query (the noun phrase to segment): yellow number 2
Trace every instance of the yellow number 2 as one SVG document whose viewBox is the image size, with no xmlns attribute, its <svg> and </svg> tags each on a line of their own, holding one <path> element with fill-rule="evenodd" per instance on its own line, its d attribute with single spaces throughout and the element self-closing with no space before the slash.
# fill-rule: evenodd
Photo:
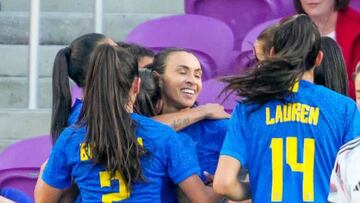
<svg viewBox="0 0 360 203">
<path fill-rule="evenodd" d="M 100 177 L 100 184 L 101 188 L 106 187 L 110 187 L 111 185 L 111 180 L 116 180 L 118 180 L 119 184 L 119 191 L 118 193 L 114 193 L 104 194 L 102 197 L 102 202 L 110 203 L 116 201 L 120 201 L 126 199 L 130 197 L 130 193 L 123 178 L 123 177 L 119 171 L 116 171 L 115 176 L 111 179 L 110 176 L 110 172 L 106 171 L 104 171 L 99 173 Z"/>
<path fill-rule="evenodd" d="M 290 167 L 292 171 L 297 172 L 303 172 L 303 201 L 307 202 L 310 201 L 314 201 L 314 166 L 315 144 L 315 140 L 311 138 L 305 138 L 304 143 L 303 156 L 304 154 L 303 163 L 298 162 L 298 145 L 297 137 L 286 137 L 286 162 Z M 283 145 L 283 138 L 273 138 L 270 147 L 272 151 L 272 191 L 271 200 L 274 202 L 281 202 L 283 194 L 283 152 L 284 154 Z"/>
</svg>

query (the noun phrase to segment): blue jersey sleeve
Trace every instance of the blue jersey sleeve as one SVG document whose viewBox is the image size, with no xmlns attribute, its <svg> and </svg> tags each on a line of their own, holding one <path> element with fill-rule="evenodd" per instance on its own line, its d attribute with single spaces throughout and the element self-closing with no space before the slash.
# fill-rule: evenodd
<svg viewBox="0 0 360 203">
<path fill-rule="evenodd" d="M 235 108 L 232 114 L 232 116 L 229 123 L 227 133 L 225 137 L 220 155 L 225 155 L 230 156 L 240 161 L 241 165 L 246 165 L 247 163 L 246 140 L 245 141 L 244 121 L 245 117 L 242 110 L 241 105 L 243 104 L 238 104 Z"/>
<path fill-rule="evenodd" d="M 59 189 L 65 189 L 70 187 L 71 185 L 71 172 L 67 164 L 66 157 L 66 146 L 69 135 L 71 135 L 72 131 L 72 130 L 68 128 L 63 131 L 53 147 L 49 158 L 45 168 L 42 175 L 42 178 L 44 182 L 53 187 Z"/>
<path fill-rule="evenodd" d="M 352 103 L 349 108 L 348 115 L 346 119 L 344 129 L 345 129 L 345 133 L 343 139 L 343 144 L 347 143 L 348 142 L 358 136 L 360 136 L 360 114 L 359 110 L 355 104 L 356 103 Z"/>
<path fill-rule="evenodd" d="M 168 159 L 168 166 L 167 170 L 170 177 L 175 184 L 178 184 L 183 181 L 187 178 L 193 175 L 200 175 L 200 170 L 195 150 L 195 146 L 193 142 L 190 137 L 184 133 L 178 134 L 174 132 L 171 134 L 167 149 Z"/>
</svg>

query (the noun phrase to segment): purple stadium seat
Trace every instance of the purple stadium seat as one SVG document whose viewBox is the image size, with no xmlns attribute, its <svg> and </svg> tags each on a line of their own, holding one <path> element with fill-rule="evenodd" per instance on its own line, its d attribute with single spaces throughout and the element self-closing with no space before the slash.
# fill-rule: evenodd
<svg viewBox="0 0 360 203">
<path fill-rule="evenodd" d="M 0 188 L 8 187 L 12 187 L 22 191 L 31 197 L 33 197 L 33 193 L 34 189 L 41 165 L 49 156 L 52 145 L 51 140 L 49 135 L 44 135 L 20 141 L 9 146 L 5 150 L 1 152 L 0 157 Z"/>
<path fill-rule="evenodd" d="M 237 74 L 241 73 L 247 69 L 256 65 L 256 61 L 253 50 L 248 50 L 240 53 L 234 60 L 234 64 L 232 69 L 233 71 L 229 74 Z"/>
<path fill-rule="evenodd" d="M 235 49 L 240 50 L 242 41 L 246 33 L 254 26 L 261 23 L 271 19 L 277 18 L 282 15 L 280 11 L 279 5 L 284 5 L 279 3 L 279 1 L 273 0 L 185 0 L 185 12 L 189 14 L 196 14 L 208 16 L 216 18 L 223 21 L 231 27 L 235 37 Z M 291 0 L 280 0 L 285 2 Z"/>
<path fill-rule="evenodd" d="M 276 18 L 280 18 L 293 15 L 296 13 L 295 8 L 293 2 L 293 0 L 266 0 L 268 1 L 272 1 L 276 6 L 276 10 L 275 15 L 276 13 Z"/>
<path fill-rule="evenodd" d="M 224 23 L 216 19 L 204 16 L 194 15 L 176 15 L 156 19 L 145 22 L 137 26 L 130 32 L 126 38 L 126 42 L 139 44 L 155 51 L 159 51 L 165 48 L 174 47 L 178 47 L 187 49 L 193 52 L 199 59 L 202 65 L 204 74 L 204 80 L 217 76 L 220 69 L 229 67 L 234 43 L 234 37 L 230 28 Z"/>
<path fill-rule="evenodd" d="M 228 98 L 224 100 L 228 94 L 223 95 L 225 94 L 220 95 L 221 91 L 225 88 L 225 83 L 223 83 L 215 79 L 211 79 L 206 81 L 203 83 L 202 91 L 200 93 L 197 101 L 199 105 L 210 103 L 218 103 L 223 105 L 225 109 L 228 113 L 231 113 L 237 102 L 236 96 L 234 94 L 230 94 Z"/>
<path fill-rule="evenodd" d="M 242 52 L 246 51 L 253 50 L 253 47 L 254 43 L 261 32 L 268 27 L 277 23 L 280 22 L 281 18 L 276 18 L 278 19 L 273 19 L 262 23 L 255 26 L 246 34 L 244 38 L 241 46 L 241 50 Z"/>
</svg>

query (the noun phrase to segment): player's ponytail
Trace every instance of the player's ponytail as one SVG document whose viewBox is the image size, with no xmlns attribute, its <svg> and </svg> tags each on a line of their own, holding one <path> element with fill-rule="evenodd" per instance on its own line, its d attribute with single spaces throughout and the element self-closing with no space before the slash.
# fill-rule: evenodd
<svg viewBox="0 0 360 203">
<path fill-rule="evenodd" d="M 244 102 L 250 102 L 263 103 L 269 100 L 274 99 L 284 100 L 288 96 L 292 94 L 292 88 L 297 81 L 300 80 L 305 71 L 312 69 L 315 64 L 315 60 L 320 50 L 320 35 L 317 28 L 308 16 L 302 14 L 293 17 L 281 23 L 274 35 L 272 53 L 273 51 L 273 56 L 259 64 L 242 75 L 223 78 L 222 80 L 228 83 L 224 90 L 225 91 L 235 91 L 241 98 Z"/>
<path fill-rule="evenodd" d="M 88 148 L 91 152 L 93 161 L 97 164 L 103 165 L 114 176 L 118 171 L 122 175 L 129 189 L 132 182 L 143 180 L 140 158 L 144 153 L 144 148 L 139 144 L 135 135 L 135 124 L 129 115 L 133 108 L 133 103 L 132 90 L 134 81 L 138 76 L 138 70 L 136 58 L 122 48 L 116 47 L 109 45 L 100 45 L 93 53 L 91 58 L 87 78 L 87 83 L 84 94 L 84 103 L 81 115 L 81 123 L 87 125 L 86 139 Z"/>
<path fill-rule="evenodd" d="M 70 111 L 71 105 L 71 95 L 69 85 L 68 64 L 69 62 L 70 48 L 67 47 L 60 50 L 56 55 L 53 67 L 52 80 L 52 111 L 51 128 L 50 132 L 52 139 L 53 143 L 54 143 L 65 126 L 67 126 L 67 122 Z"/>
<path fill-rule="evenodd" d="M 98 44 L 106 41 L 107 39 L 104 34 L 90 33 L 81 36 L 76 39 L 67 47 L 60 50 L 57 54 L 54 61 L 52 79 L 52 109 L 50 133 L 52 140 L 54 144 L 62 130 L 68 125 L 68 119 L 71 108 L 71 96 L 69 84 L 69 78 L 82 88 L 85 86 L 85 77 L 89 63 L 90 54 Z"/>
</svg>

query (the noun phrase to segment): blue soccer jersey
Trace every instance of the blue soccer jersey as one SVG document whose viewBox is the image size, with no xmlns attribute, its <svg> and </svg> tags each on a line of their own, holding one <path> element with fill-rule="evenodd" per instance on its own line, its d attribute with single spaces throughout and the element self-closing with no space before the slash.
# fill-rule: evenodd
<svg viewBox="0 0 360 203">
<path fill-rule="evenodd" d="M 222 119 L 218 120 L 203 120 L 191 125 L 184 129 L 179 131 L 186 134 L 191 137 L 193 142 L 190 142 L 189 145 L 193 145 L 195 144 L 197 156 L 202 173 L 201 178 L 204 180 L 203 172 L 206 171 L 210 173 L 210 174 L 214 174 L 216 169 L 221 149 L 226 133 L 228 123 L 229 119 Z"/>
<path fill-rule="evenodd" d="M 137 126 L 136 132 L 138 139 L 149 153 L 149 154 L 141 158 L 142 171 L 145 178 L 145 182 L 133 183 L 130 191 L 128 190 L 120 172 L 116 172 L 115 177 L 110 179 L 109 172 L 99 165 L 95 165 L 87 155 L 84 148 L 86 128 L 80 128 L 70 127 L 65 129 L 55 144 L 52 151 L 42 177 L 45 182 L 51 186 L 60 189 L 64 189 L 70 186 L 73 180 L 79 188 L 82 202 L 161 202 L 161 189 L 164 183 L 164 179 L 168 177 L 173 182 L 177 184 L 194 174 L 199 175 L 200 171 L 197 163 L 196 156 L 191 156 L 188 152 L 181 139 L 172 129 L 153 120 L 133 113 L 131 118 L 136 122 Z"/>
<path fill-rule="evenodd" d="M 329 183 L 331 171 L 337 152 L 342 145 L 360 133 L 360 118 L 358 109 L 352 100 L 323 87 L 302 80 L 297 84 L 298 90 L 284 103 L 277 101 L 270 101 L 261 106 L 254 104 L 239 103 L 234 110 L 223 146 L 221 154 L 230 156 L 240 161 L 241 165 L 247 167 L 249 171 L 251 190 L 253 202 L 326 202 L 329 191 Z"/>
<path fill-rule="evenodd" d="M 83 104 L 83 101 L 80 99 L 76 98 L 76 99 L 72 107 L 71 108 L 71 109 L 68 120 L 67 122 L 68 126 L 75 124 L 78 120 L 80 115 Z"/>
<path fill-rule="evenodd" d="M 168 177 L 164 178 L 164 182 L 161 193 L 162 198 L 162 202 L 167 203 L 175 203 L 179 202 L 177 192 L 178 188 L 176 184 L 174 184 L 172 180 Z M 187 154 L 191 157 L 195 158 L 197 161 L 196 148 L 196 144 L 192 139 L 190 136 L 183 132 L 178 132 L 180 141 L 183 143 L 186 148 Z M 197 167 L 199 167 L 198 161 L 197 163 L 196 161 Z"/>
</svg>

